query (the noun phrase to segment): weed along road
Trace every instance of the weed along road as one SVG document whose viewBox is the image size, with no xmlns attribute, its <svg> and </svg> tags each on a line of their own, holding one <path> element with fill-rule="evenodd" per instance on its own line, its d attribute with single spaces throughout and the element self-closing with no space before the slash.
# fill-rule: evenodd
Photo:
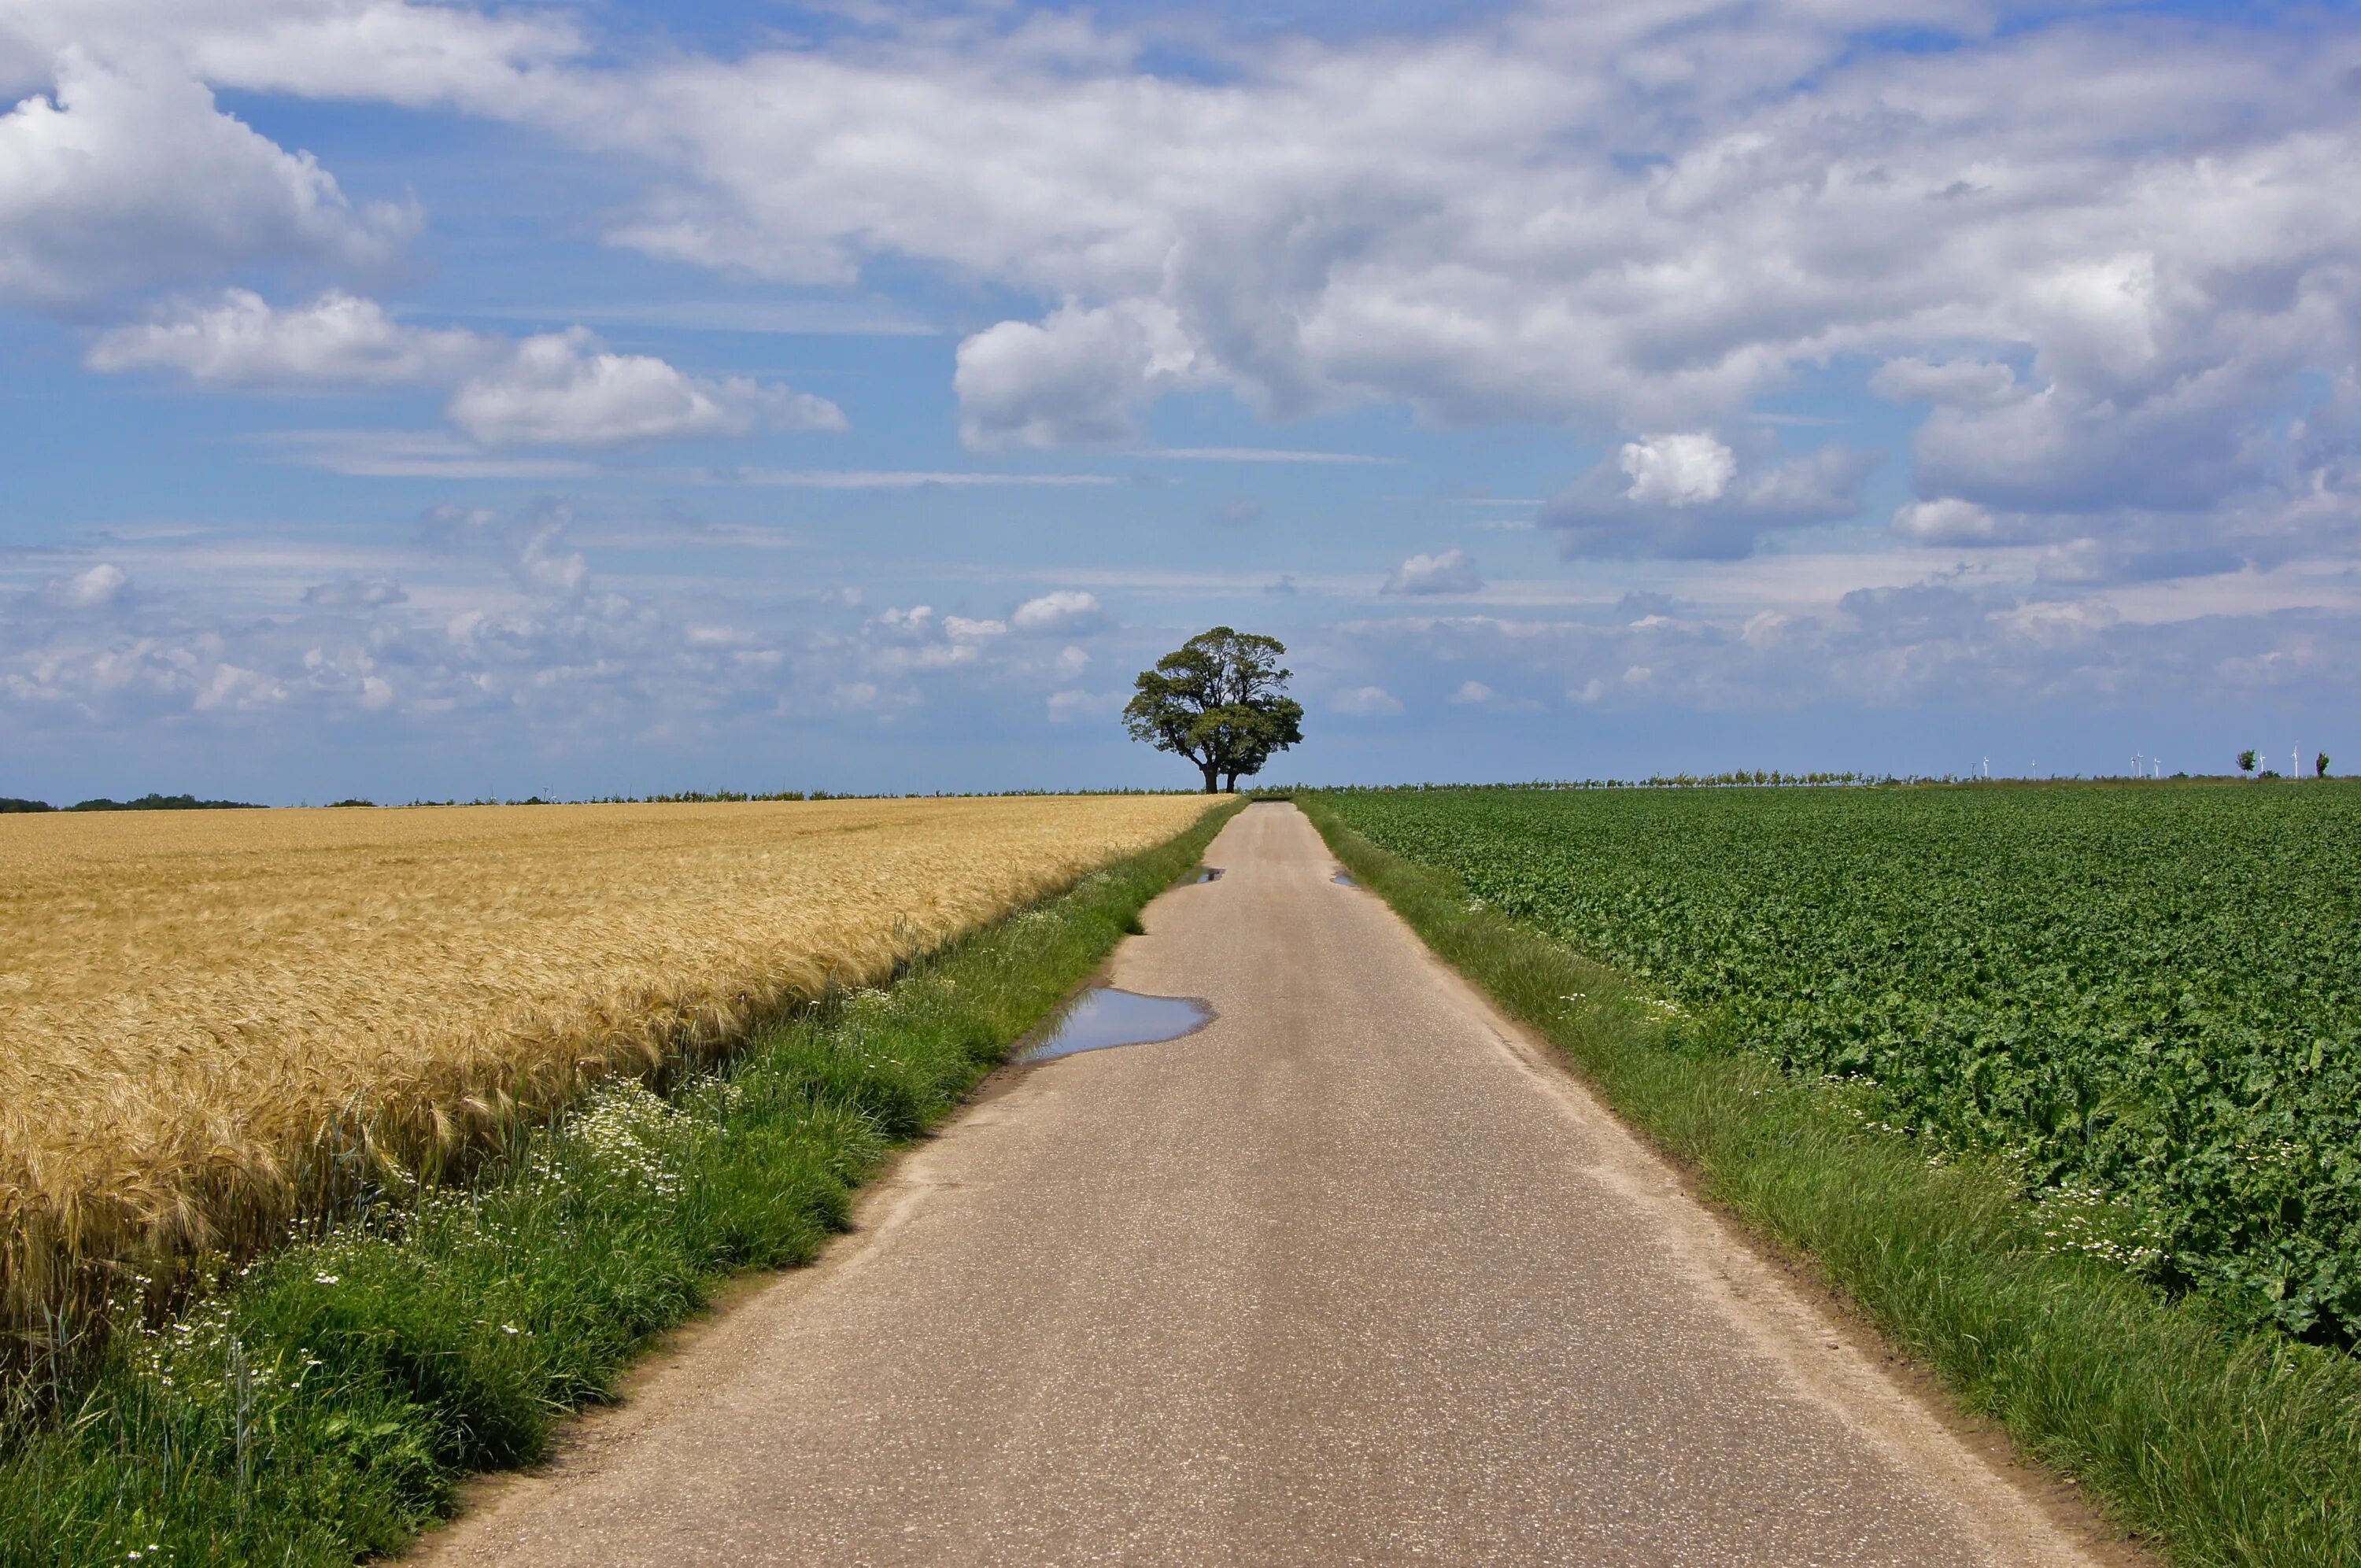
<svg viewBox="0 0 2361 1568">
<path fill-rule="evenodd" d="M 542 1473 L 490 1486 L 467 1518 L 423 1546 L 427 1562 L 572 1564 L 1061 1563 L 2064 1563 L 2100 1561 L 2021 1478 L 1988 1461 L 1680 1189 L 1672 1173 L 1427 951 L 1373 894 L 1339 884 L 1321 839 L 1292 806 L 1255 805 L 1228 825 L 1205 857 L 1227 874 L 1163 894 L 1114 962 L 1114 985 L 1211 1005 L 1205 1027 L 1159 1043 L 1085 1051 L 1001 1073 L 973 1107 L 868 1192 L 857 1227 L 812 1268 L 767 1281 L 658 1360 Z"/>
</svg>

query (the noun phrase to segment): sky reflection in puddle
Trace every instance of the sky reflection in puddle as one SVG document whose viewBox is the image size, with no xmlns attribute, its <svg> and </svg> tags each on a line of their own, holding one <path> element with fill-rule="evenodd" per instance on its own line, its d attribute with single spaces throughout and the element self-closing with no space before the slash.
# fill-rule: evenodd
<svg viewBox="0 0 2361 1568">
<path fill-rule="evenodd" d="M 1213 1019 L 1213 1009 L 1196 999 L 1149 996 L 1108 987 L 1096 987 L 1085 992 L 1048 1036 L 1016 1053 L 1010 1060 L 1022 1066 L 1087 1051 L 1123 1046 L 1162 1042 L 1191 1033 Z"/>
</svg>

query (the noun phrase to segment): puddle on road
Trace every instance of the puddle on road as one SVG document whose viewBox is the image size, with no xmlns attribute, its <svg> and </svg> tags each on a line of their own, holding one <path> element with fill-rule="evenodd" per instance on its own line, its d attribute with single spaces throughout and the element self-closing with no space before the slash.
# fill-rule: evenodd
<svg viewBox="0 0 2361 1568">
<path fill-rule="evenodd" d="M 1167 1041 L 1196 1031 L 1213 1018 L 1213 1009 L 1196 999 L 1150 996 L 1107 987 L 1094 987 L 1083 994 L 1048 1036 L 1016 1053 L 1010 1059 L 1014 1064 L 1027 1065 L 1091 1050 Z"/>
<path fill-rule="evenodd" d="M 1200 866 L 1191 880 L 1195 883 L 1204 883 L 1219 880 L 1224 875 L 1224 868 Z"/>
<path fill-rule="evenodd" d="M 1348 872 L 1340 871 L 1331 879 L 1337 884 L 1350 888 L 1358 888 L 1362 885 Z"/>
</svg>

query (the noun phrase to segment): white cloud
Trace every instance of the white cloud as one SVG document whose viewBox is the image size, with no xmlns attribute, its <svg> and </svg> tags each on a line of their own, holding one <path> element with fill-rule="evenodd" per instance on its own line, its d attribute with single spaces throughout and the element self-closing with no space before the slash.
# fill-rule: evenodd
<svg viewBox="0 0 2361 1568">
<path fill-rule="evenodd" d="M 1858 512 L 1862 484 L 1879 456 L 1833 443 L 1799 455 L 1781 457 L 1768 432 L 1752 432 L 1746 459 L 1711 435 L 1653 437 L 1623 444 L 1615 463 L 1597 463 L 1542 508 L 1535 524 L 1556 532 L 1566 555 L 1590 557 L 1733 558 L 1749 554 L 1770 531 L 1850 518 Z"/>
<path fill-rule="evenodd" d="M 2361 243 L 2361 103 L 2345 86 L 2361 56 L 2348 28 L 2126 27 L 2069 16 L 1999 32 L 1980 11 L 1943 10 L 1959 45 L 1927 51 L 1882 48 L 1880 31 L 1925 24 L 1920 0 L 1718 7 L 1527 5 L 1440 30 L 1232 50 L 1211 76 L 1159 69 L 1148 38 L 1072 16 L 875 14 L 857 37 L 578 76 L 574 92 L 520 95 L 515 110 L 586 146 L 643 158 L 660 181 L 611 237 L 660 256 L 795 283 L 844 285 L 881 259 L 1039 302 L 967 339 L 956 375 L 964 435 L 982 447 L 1125 441 L 1160 396 L 1221 387 L 1271 418 L 1394 402 L 1437 424 L 1537 420 L 1604 433 L 1726 431 L 1802 369 L 1866 359 L 1885 396 L 1936 406 L 1917 443 L 1924 490 L 2011 510 L 2105 510 L 2111 486 L 2201 510 L 2268 477 L 2280 456 L 2277 424 L 2307 373 L 2337 375 L 2355 358 Z M 1669 512 L 1727 506 L 1750 461 L 1638 438 L 1622 499 Z M 1658 532 L 1676 554 L 1743 553 L 1757 534 L 1729 517 Z"/>
<path fill-rule="evenodd" d="M 216 710 L 251 710 L 278 705 L 287 696 L 287 689 L 280 681 L 262 672 L 246 668 L 225 662 L 214 663 L 196 688 L 191 706 L 197 713 Z"/>
<path fill-rule="evenodd" d="M 911 608 L 889 607 L 872 619 L 871 625 L 898 638 L 911 638 L 926 635 L 935 624 L 935 612 L 931 606 L 922 604 Z"/>
<path fill-rule="evenodd" d="M 1173 310 L 1159 302 L 1130 302 L 1119 306 L 1087 309 L 1069 304 L 1038 324 L 1006 321 L 964 340 L 958 351 L 954 385 L 960 399 L 961 438 L 981 450 L 1016 446 L 1048 447 L 1123 442 L 1137 434 L 1136 411 L 1157 396 L 1196 380 L 1195 356 Z"/>
<path fill-rule="evenodd" d="M 1080 590 L 1057 590 L 1024 602 L 1009 618 L 1009 625 L 1020 632 L 1047 635 L 1071 635 L 1091 631 L 1105 624 L 1105 614 L 1094 595 Z"/>
<path fill-rule="evenodd" d="M 580 31 L 556 13 L 355 2 L 22 0 L 0 66 L 37 84 L 63 48 L 59 106 L 10 117 L 21 157 L 0 157 L 0 190 L 31 204 L 0 227 L 0 279 L 49 299 L 196 279 L 281 261 L 345 269 L 380 261 L 412 219 L 394 209 L 355 214 L 324 173 L 217 112 L 203 85 L 445 104 L 528 120 L 654 175 L 612 238 L 670 258 L 790 282 L 843 285 L 880 260 L 1040 302 L 969 337 L 955 374 L 965 438 L 984 448 L 1126 441 L 1157 398 L 1218 386 L 1273 417 L 1395 401 L 1438 423 L 1542 419 L 1600 432 L 1730 430 L 1750 400 L 1809 366 L 1865 357 L 1883 395 L 1936 407 L 1916 440 L 1922 490 L 2013 511 L 2102 510 L 2121 501 L 2200 511 L 2279 477 L 2279 418 L 2308 373 L 2339 374 L 2354 361 L 2361 217 L 2343 196 L 2361 177 L 2352 36 L 2195 25 L 2135 31 L 2066 17 L 2000 34 L 1970 18 L 1958 48 L 1897 52 L 1862 40 L 1926 17 L 1918 0 L 1716 8 L 1525 5 L 1441 31 L 1235 51 L 1214 77 L 1158 69 L 1147 37 L 1071 16 L 874 14 L 850 33 L 710 59 L 680 50 L 591 67 Z M 488 398 L 485 429 L 600 442 L 761 423 L 742 396 L 623 376 L 663 408 L 646 418 L 530 412 Z M 1676 510 L 1720 505 L 1744 468 L 1639 438 L 1624 499 Z M 61 184 L 48 119 L 86 115 L 99 174 Z M 176 62 L 151 92 L 106 93 L 147 54 Z M 1695 527 L 1681 551 L 1734 549 L 1730 529 Z M 137 109 L 172 121 L 137 135 L 99 135 Z"/>
<path fill-rule="evenodd" d="M 1454 548 L 1435 554 L 1419 554 L 1409 556 L 1389 578 L 1380 590 L 1387 593 L 1418 595 L 1474 593 L 1484 586 L 1473 564 L 1463 550 Z"/>
<path fill-rule="evenodd" d="M 1338 713 L 1353 717 L 1389 717 L 1404 711 L 1401 703 L 1381 687 L 1373 685 L 1342 689 L 1332 696 L 1330 706 Z"/>
<path fill-rule="evenodd" d="M 1006 623 L 997 620 L 977 620 L 952 615 L 944 617 L 943 624 L 946 634 L 955 641 L 983 641 L 1005 635 L 1008 630 Z"/>
<path fill-rule="evenodd" d="M 1539 421 L 1604 454 L 1543 516 L 1571 554 L 1733 559 L 1781 529 L 1858 517 L 1869 455 L 1828 445 L 1799 455 L 1751 427 L 1766 391 L 1822 399 L 1858 381 L 1910 408 L 1916 468 L 1883 544 L 1979 546 L 1960 583 L 1876 584 L 1841 608 L 1792 604 L 1769 585 L 1852 569 L 1799 551 L 1639 576 L 1684 604 L 1582 631 L 1528 625 L 1501 646 L 1554 648 L 1559 669 L 1470 663 L 1476 685 L 1739 708 L 1812 689 L 1874 701 L 2148 686 L 2200 692 L 2352 666 L 2346 647 L 2327 604 L 2361 553 L 2361 439 L 2347 385 L 2361 317 L 2361 100 L 2348 89 L 2361 41 L 2342 21 L 2283 31 L 2044 17 L 2019 28 L 1918 0 L 1706 6 L 1528 5 L 1402 38 L 1295 39 L 1174 71 L 1148 38 L 1072 14 L 865 10 L 862 27 L 711 58 L 620 45 L 595 59 L 559 13 L 363 0 L 12 0 L 0 30 L 0 83 L 38 97 L 0 120 L 0 300 L 111 322 L 162 290 L 197 301 L 94 340 L 93 366 L 165 367 L 214 385 L 510 385 L 484 413 L 486 439 L 601 444 L 794 422 L 787 394 L 560 337 L 558 373 L 536 384 L 502 338 L 407 323 L 360 296 L 419 221 L 227 115 L 210 91 L 346 94 L 523 118 L 604 155 L 642 186 L 611 238 L 723 271 L 829 285 L 919 274 L 997 304 L 958 356 L 961 433 L 981 448 L 1137 441 L 1157 399 L 1217 388 L 1272 419 L 1400 403 L 1430 425 Z M 839 685 L 892 705 L 1001 680 L 1028 714 L 1049 686 L 1080 691 L 1054 637 L 995 639 L 960 616 L 836 630 L 833 644 L 720 647 L 652 628 L 653 596 L 616 610 L 561 536 L 500 529 L 482 605 L 455 607 L 403 565 L 354 567 L 352 585 L 400 578 L 428 606 L 369 599 L 327 566 L 286 578 L 270 601 L 316 640 L 343 617 L 376 636 L 432 619 L 440 639 L 418 664 L 330 645 L 315 676 L 256 625 L 179 623 L 146 558 L 124 554 L 107 615 L 75 614 L 65 566 L 22 567 L 8 612 L 12 687 L 102 710 L 111 691 L 187 704 L 260 672 L 287 696 L 468 706 L 646 678 L 675 709 L 764 659 L 815 712 Z M 278 450 L 348 471 L 566 479 L 597 471 L 571 456 L 399 431 L 286 437 Z M 739 478 L 804 487 L 1121 483 L 1114 476 L 780 469 Z M 2172 641 L 2106 615 L 2108 604 L 2226 603 L 2263 590 L 2297 598 Z M 1429 690 L 1436 663 L 1396 669 L 1320 663 L 1322 688 Z M 1956 48 L 1888 50 L 1881 27 L 1936 14 L 1961 29 Z M 264 322 L 225 282 L 314 299 Z M 1248 450 L 1131 448 L 1124 465 Z M 1304 568 L 1308 593 L 1357 590 Z M 439 633 L 466 612 L 468 652 Z"/>
<path fill-rule="evenodd" d="M 1993 543 L 2006 537 L 1999 520 L 1985 508 L 1954 498 L 1907 502 L 1896 510 L 1890 521 L 1891 532 L 1912 542 L 1932 544 Z"/>
<path fill-rule="evenodd" d="M 580 596 L 588 578 L 588 561 L 579 552 L 564 548 L 563 535 L 567 518 L 561 516 L 548 519 L 524 532 L 514 543 L 510 560 L 511 573 L 522 587 L 567 599 Z"/>
<path fill-rule="evenodd" d="M 103 373 L 166 368 L 216 386 L 390 385 L 452 386 L 445 414 L 478 444 L 456 448 L 445 438 L 396 432 L 317 433 L 279 438 L 316 464 L 346 472 L 435 473 L 447 477 L 535 477 L 509 459 L 485 459 L 482 448 L 510 445 L 620 446 L 675 439 L 745 434 L 757 428 L 842 430 L 843 413 L 827 400 L 741 378 L 701 378 L 653 356 L 615 354 L 581 326 L 513 342 L 461 329 L 415 326 L 398 322 L 375 301 L 333 290 L 301 306 L 279 310 L 251 291 L 233 289 L 208 304 L 181 301 L 148 322 L 114 328 L 94 340 L 86 362 Z"/>
<path fill-rule="evenodd" d="M 233 289 L 210 304 L 183 301 L 146 323 L 118 327 L 97 337 L 86 358 L 92 368 L 111 373 L 140 369 L 172 369 L 199 383 L 221 385 L 289 385 L 325 382 L 379 385 L 447 382 L 490 359 L 497 351 L 492 343 L 467 330 L 411 326 L 397 323 L 377 302 L 333 290 L 300 307 L 277 311 L 252 291 Z"/>
<path fill-rule="evenodd" d="M 1623 493 L 1626 499 L 1644 506 L 1687 507 L 1713 501 L 1722 496 L 1737 469 L 1733 452 L 1708 433 L 1688 433 L 1647 437 L 1623 444 L 1619 454 L 1619 465 L 1631 482 Z"/>
<path fill-rule="evenodd" d="M 127 585 L 127 576 L 121 568 L 110 563 L 100 563 L 74 575 L 53 581 L 47 587 L 46 596 L 51 603 L 69 609 L 94 609 L 112 603 Z"/>
<path fill-rule="evenodd" d="M 454 393 L 445 411 L 464 433 L 488 445 L 533 444 L 605 447 L 694 437 L 741 435 L 762 426 L 802 430 L 844 429 L 842 412 L 828 400 L 739 378 L 710 379 L 689 376 L 660 358 L 609 352 L 584 328 L 525 338 L 504 365 L 465 380 Z"/>
<path fill-rule="evenodd" d="M 1489 701 L 1494 696 L 1493 689 L 1482 682 L 1471 679 L 1464 682 L 1455 692 L 1450 700 L 1455 705 L 1478 706 Z"/>
<path fill-rule="evenodd" d="M 0 120 L 0 301 L 67 312 L 86 310 L 118 295 L 159 286 L 203 281 L 255 266 L 380 269 L 415 231 L 418 215 L 408 207 L 377 203 L 356 210 L 329 174 L 306 154 L 289 153 L 218 108 L 205 85 L 163 68 L 130 71 L 68 47 L 56 56 L 54 90 L 25 98 Z"/>
<path fill-rule="evenodd" d="M 561 87 L 545 70 L 584 50 L 583 36 L 564 15 L 542 9 L 482 13 L 456 5 L 406 0 L 11 0 L 0 40 L 0 81 L 39 74 L 60 50 L 81 47 L 105 58 L 170 57 L 201 80 L 241 91 L 375 99 L 419 106 L 455 104 L 512 110 L 537 91 Z"/>
</svg>

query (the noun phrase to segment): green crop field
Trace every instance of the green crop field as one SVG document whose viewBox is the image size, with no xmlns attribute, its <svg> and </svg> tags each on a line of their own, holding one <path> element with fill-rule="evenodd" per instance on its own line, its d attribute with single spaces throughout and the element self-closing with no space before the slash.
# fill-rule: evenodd
<svg viewBox="0 0 2361 1568">
<path fill-rule="evenodd" d="M 2048 1217 L 2056 1245 L 2103 1255 L 2176 1289 L 2194 1288 L 2304 1338 L 2350 1345 L 2361 1335 L 2361 786 L 2308 784 L 1850 789 L 1587 790 L 1496 789 L 1345 793 L 1325 797 L 1355 828 L 1388 850 L 1456 872 L 1476 899 L 1645 980 L 1685 1013 L 1698 1047 L 1761 1051 L 1795 1072 L 1842 1080 L 1862 1114 L 1923 1136 L 1934 1158 L 1975 1155 L 2008 1161 Z"/>
</svg>

